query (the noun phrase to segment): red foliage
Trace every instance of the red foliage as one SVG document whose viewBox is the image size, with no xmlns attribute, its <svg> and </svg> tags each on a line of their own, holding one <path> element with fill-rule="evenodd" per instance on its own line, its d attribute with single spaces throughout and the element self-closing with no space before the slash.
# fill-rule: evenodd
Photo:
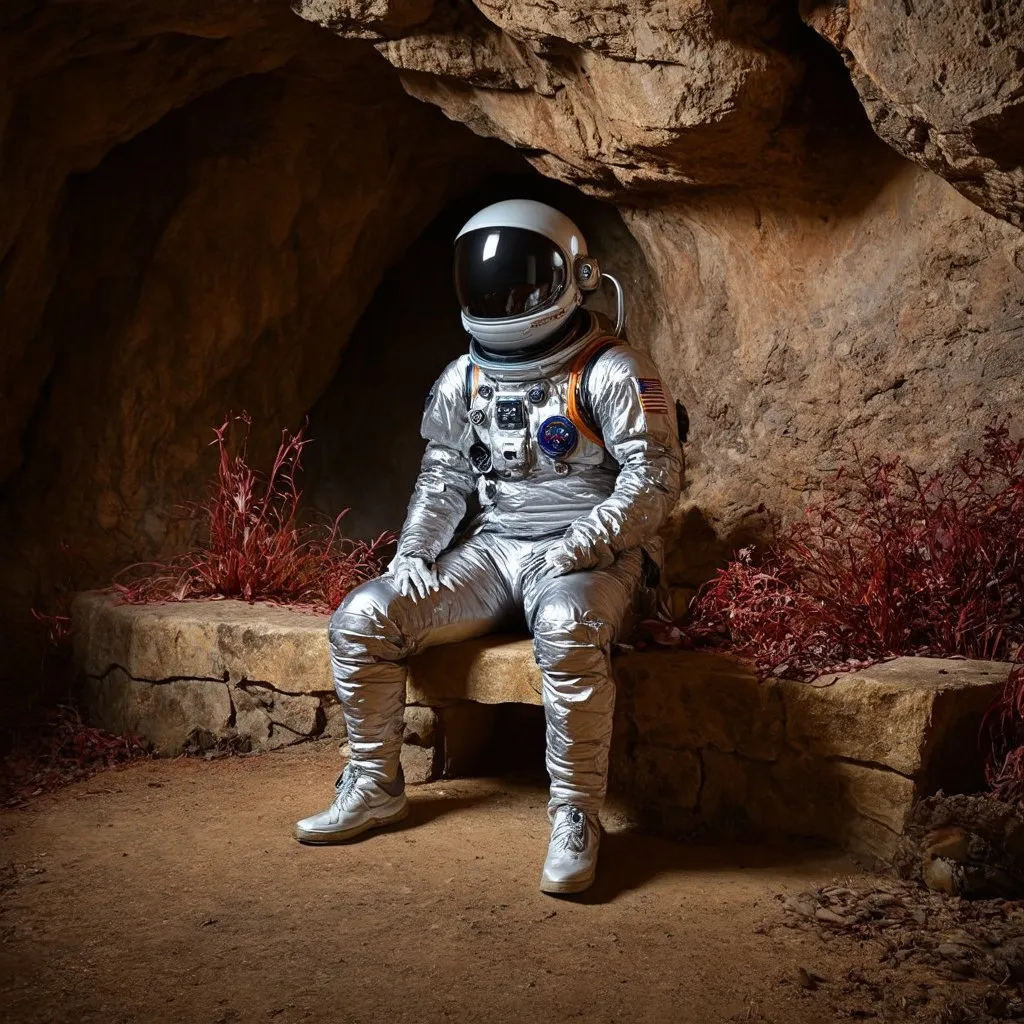
<svg viewBox="0 0 1024 1024">
<path fill-rule="evenodd" d="M 46 628 L 47 642 L 54 647 L 59 647 L 66 644 L 70 640 L 71 634 L 71 619 L 70 614 L 53 613 L 41 611 L 33 607 L 29 610 L 32 618 Z"/>
<path fill-rule="evenodd" d="M 94 574 L 89 562 L 71 549 L 66 540 L 61 539 L 52 557 L 55 579 L 49 592 L 42 596 L 44 607 L 31 607 L 29 611 L 33 619 L 45 629 L 47 642 L 52 647 L 60 649 L 68 647 L 71 636 L 71 606 L 73 598 L 80 588 L 79 580 Z"/>
<path fill-rule="evenodd" d="M 218 469 L 207 501 L 185 506 L 185 517 L 199 523 L 205 534 L 205 543 L 163 564 L 152 563 L 129 567 L 114 584 L 116 591 L 129 603 L 215 598 L 240 598 L 250 602 L 265 600 L 333 610 L 351 589 L 383 572 L 386 549 L 394 542 L 394 534 L 386 533 L 369 542 L 346 539 L 339 530 L 345 511 L 331 522 L 302 523 L 299 514 L 301 492 L 297 485 L 303 448 L 308 444 L 301 429 L 293 435 L 285 431 L 269 474 L 265 478 L 250 467 L 247 458 L 247 442 L 251 419 L 245 414 L 234 419 L 244 425 L 244 436 L 238 451 L 232 456 L 227 437 L 232 422 L 230 418 L 214 431 L 214 444 L 218 450 Z"/>
<path fill-rule="evenodd" d="M 782 530 L 762 553 L 746 549 L 703 588 L 695 603 L 691 635 L 701 642 L 720 644 L 754 662 L 760 674 L 808 678 L 827 670 L 844 670 L 898 655 L 962 656 L 985 659 L 1012 658 L 1024 639 L 1024 441 L 1012 440 L 1004 423 L 987 428 L 982 452 L 965 456 L 951 470 L 922 475 L 899 460 L 858 455 L 831 480 L 822 501 L 808 510 L 804 518 Z"/>
<path fill-rule="evenodd" d="M 149 756 L 146 748 L 137 738 L 130 736 L 115 736 L 85 725 L 74 707 L 62 705 L 53 710 L 41 729 L 33 729 L 29 736 L 21 738 L 17 747 L 4 757 L 0 779 L 0 802 L 10 806 L 22 803 L 29 798 L 92 775 L 100 771 Z"/>
<path fill-rule="evenodd" d="M 1013 668 L 1000 695 L 987 709 L 981 724 L 980 741 L 984 756 L 985 777 L 995 797 L 1016 804 L 1024 803 L 1024 662 Z"/>
</svg>

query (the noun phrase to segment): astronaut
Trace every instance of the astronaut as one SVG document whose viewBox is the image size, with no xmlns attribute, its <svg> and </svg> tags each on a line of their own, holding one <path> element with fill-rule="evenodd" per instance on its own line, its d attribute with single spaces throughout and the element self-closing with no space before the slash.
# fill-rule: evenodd
<svg viewBox="0 0 1024 1024">
<path fill-rule="evenodd" d="M 612 335 L 602 319 L 583 307 L 584 292 L 594 290 L 602 275 L 577 226 L 557 210 L 534 201 L 510 200 L 487 207 L 468 221 L 455 240 L 455 285 L 471 348 L 446 368 L 427 396 L 421 431 L 427 445 L 394 560 L 384 575 L 351 591 L 330 620 L 332 670 L 348 729 L 351 756 L 337 782 L 331 807 L 296 823 L 295 837 L 305 843 L 337 843 L 404 818 L 408 809 L 400 763 L 407 657 L 429 646 L 479 637 L 524 614 L 543 679 L 551 838 L 541 877 L 542 892 L 579 893 L 594 880 L 600 836 L 598 813 L 605 796 L 615 691 L 609 663 L 613 645 L 629 629 L 639 602 L 656 575 L 660 549 L 657 532 L 678 498 L 682 460 L 673 404 L 651 359 Z M 475 492 L 480 510 L 466 514 Z"/>
</svg>

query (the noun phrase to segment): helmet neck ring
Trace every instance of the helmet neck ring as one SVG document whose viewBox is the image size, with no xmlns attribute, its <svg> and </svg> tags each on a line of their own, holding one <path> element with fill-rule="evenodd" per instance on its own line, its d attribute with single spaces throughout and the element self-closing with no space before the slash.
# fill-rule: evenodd
<svg viewBox="0 0 1024 1024">
<path fill-rule="evenodd" d="M 561 348 L 571 345 L 589 326 L 589 316 L 582 307 L 577 306 L 554 334 L 545 339 L 543 344 L 513 350 L 488 348 L 487 344 L 471 334 L 470 353 L 480 352 L 490 362 L 512 366 L 528 360 L 535 361 L 550 355 Z"/>
</svg>

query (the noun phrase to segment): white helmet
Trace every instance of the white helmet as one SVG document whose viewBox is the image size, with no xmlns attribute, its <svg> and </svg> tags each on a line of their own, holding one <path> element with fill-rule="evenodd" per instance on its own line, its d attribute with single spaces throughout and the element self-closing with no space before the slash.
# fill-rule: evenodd
<svg viewBox="0 0 1024 1024">
<path fill-rule="evenodd" d="M 534 201 L 518 199 L 496 203 L 480 211 L 463 226 L 455 240 L 455 285 L 462 312 L 462 323 L 485 355 L 505 363 L 527 362 L 553 343 L 549 340 L 572 319 L 572 313 L 583 303 L 582 291 L 597 288 L 601 275 L 596 261 L 587 257 L 585 240 L 579 228 L 567 217 L 550 206 Z"/>
</svg>

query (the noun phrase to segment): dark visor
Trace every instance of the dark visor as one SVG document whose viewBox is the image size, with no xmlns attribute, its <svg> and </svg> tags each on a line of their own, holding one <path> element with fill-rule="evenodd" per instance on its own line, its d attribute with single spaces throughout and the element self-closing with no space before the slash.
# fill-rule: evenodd
<svg viewBox="0 0 1024 1024">
<path fill-rule="evenodd" d="M 459 301 L 465 313 L 476 318 L 497 319 L 514 317 L 553 303 L 565 287 L 567 272 L 566 259 L 555 244 L 538 233 L 518 228 L 495 227 L 470 231 L 457 240 L 455 252 L 455 285 Z"/>
</svg>

